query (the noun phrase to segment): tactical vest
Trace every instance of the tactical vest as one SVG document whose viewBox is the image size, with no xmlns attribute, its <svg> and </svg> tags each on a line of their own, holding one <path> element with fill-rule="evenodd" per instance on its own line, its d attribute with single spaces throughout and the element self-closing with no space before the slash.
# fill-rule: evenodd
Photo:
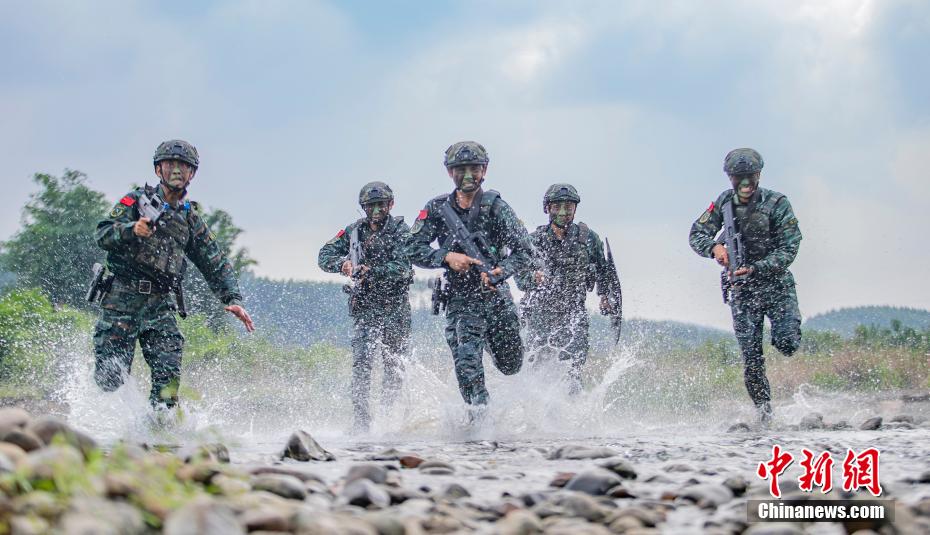
<svg viewBox="0 0 930 535">
<path fill-rule="evenodd" d="M 191 210 L 189 203 L 182 203 L 176 208 L 171 208 L 159 219 L 157 229 L 150 237 L 138 241 L 133 252 L 133 260 L 150 273 L 165 283 L 172 284 L 179 282 L 183 277 L 186 267 L 185 251 L 188 244 L 192 225 L 190 220 Z"/>
<path fill-rule="evenodd" d="M 546 266 L 546 272 L 556 286 L 551 292 L 553 298 L 584 300 L 585 292 L 593 289 L 596 275 L 594 266 L 589 260 L 587 243 L 590 231 L 587 225 L 582 223 L 572 225 L 565 239 L 560 241 L 548 234 L 548 225 L 540 226 L 538 230 L 542 232 L 543 243 L 541 248 Z"/>
<path fill-rule="evenodd" d="M 754 208 L 747 206 L 734 204 L 734 216 L 744 240 L 744 246 L 746 250 L 747 262 L 751 263 L 765 258 L 774 247 L 776 239 L 772 225 L 772 216 L 777 205 L 786 197 L 782 194 L 766 190 L 763 200 L 761 190 Z"/>
<path fill-rule="evenodd" d="M 397 230 L 404 217 L 391 217 L 385 223 L 385 227 L 374 233 L 367 227 L 367 218 L 357 220 L 350 229 L 350 233 L 356 228 L 360 228 L 360 237 L 362 245 L 363 264 L 376 265 L 382 264 L 406 254 L 403 250 L 398 254 L 398 248 L 404 246 L 398 241 Z M 379 293 L 396 293 L 401 291 L 406 292 L 407 288 L 413 279 L 413 273 L 411 268 L 407 277 L 399 280 L 383 281 L 378 281 L 379 287 L 366 288 L 366 291 L 375 291 Z M 367 234 L 365 238 L 361 238 L 363 232 Z"/>
</svg>

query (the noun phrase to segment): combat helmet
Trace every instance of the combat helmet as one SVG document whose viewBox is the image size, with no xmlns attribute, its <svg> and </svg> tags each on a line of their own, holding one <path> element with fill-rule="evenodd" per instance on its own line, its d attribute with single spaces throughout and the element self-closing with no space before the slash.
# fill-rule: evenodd
<svg viewBox="0 0 930 535">
<path fill-rule="evenodd" d="M 372 203 L 386 201 L 392 201 L 394 198 L 393 191 L 385 182 L 375 181 L 364 185 L 360 191 L 359 196 L 359 204 L 363 206 Z"/>
<path fill-rule="evenodd" d="M 470 165 L 474 164 L 481 165 L 487 165 L 489 161 L 488 153 L 482 145 L 474 141 L 461 141 L 452 145 L 445 151 L 444 164 L 447 168 L 463 165 Z"/>
<path fill-rule="evenodd" d="M 723 167 L 724 172 L 728 175 L 735 175 L 756 173 L 761 172 L 764 165 L 763 159 L 760 153 L 753 149 L 749 148 L 738 148 L 731 151 L 726 155 Z"/>
<path fill-rule="evenodd" d="M 199 168 L 199 155 L 197 150 L 193 145 L 183 140 L 175 139 L 162 142 L 157 148 L 153 157 L 153 164 L 157 166 L 159 162 L 166 160 L 176 159 L 187 163 L 195 169 Z"/>
<path fill-rule="evenodd" d="M 550 186 L 545 192 L 543 200 L 543 207 L 544 213 L 548 213 L 548 205 L 553 202 L 573 202 L 579 204 L 581 200 L 576 188 L 570 184 L 564 183 L 558 183 Z"/>
</svg>

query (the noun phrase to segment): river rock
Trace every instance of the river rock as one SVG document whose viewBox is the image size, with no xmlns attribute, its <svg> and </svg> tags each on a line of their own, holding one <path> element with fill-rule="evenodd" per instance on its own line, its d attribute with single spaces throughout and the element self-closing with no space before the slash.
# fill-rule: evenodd
<svg viewBox="0 0 930 535">
<path fill-rule="evenodd" d="M 32 420 L 31 415 L 25 410 L 19 407 L 5 407 L 0 409 L 0 436 L 4 435 L 15 428 L 25 428 Z"/>
<path fill-rule="evenodd" d="M 715 508 L 733 499 L 734 493 L 725 485 L 709 483 L 694 485 L 686 488 L 678 495 L 682 498 L 691 501 L 704 508 Z"/>
<path fill-rule="evenodd" d="M 632 466 L 632 465 L 622 458 L 611 458 L 599 463 L 599 466 L 608 470 L 609 470 L 624 479 L 637 479 L 637 473 Z"/>
<path fill-rule="evenodd" d="M 22 448 L 14 444 L 0 441 L 0 454 L 4 455 L 12 462 L 14 466 L 18 467 L 25 461 L 27 454 Z"/>
<path fill-rule="evenodd" d="M 750 528 L 743 532 L 743 535 L 803 535 L 802 524 L 797 523 L 779 522 L 754 523 Z"/>
<path fill-rule="evenodd" d="M 610 533 L 605 526 L 597 524 L 590 524 L 579 519 L 567 518 L 551 517 L 542 521 L 544 532 L 548 535 L 609 535 Z"/>
<path fill-rule="evenodd" d="M 378 535 L 376 528 L 370 524 L 359 519 L 330 513 L 314 512 L 301 510 L 294 516 L 294 532 L 303 535 L 328 535 L 332 534 L 347 535 Z"/>
<path fill-rule="evenodd" d="M 463 486 L 457 483 L 448 484 L 441 493 L 442 498 L 452 501 L 471 496 L 471 493 Z"/>
<path fill-rule="evenodd" d="M 311 480 L 317 481 L 325 484 L 325 480 L 316 473 L 306 471 L 296 466 L 257 466 L 249 469 L 248 473 L 252 475 L 272 474 L 289 475 L 297 478 L 305 482 Z"/>
<path fill-rule="evenodd" d="M 0 474 L 5 473 L 9 473 L 15 471 L 16 467 L 15 463 L 4 453 L 0 452 Z"/>
<path fill-rule="evenodd" d="M 165 521 L 163 533 L 167 535 L 223 535 L 246 534 L 245 530 L 240 524 L 232 510 L 227 506 L 205 498 L 200 498 L 178 509 L 170 514 Z"/>
<path fill-rule="evenodd" d="M 71 509 L 62 520 L 63 534 L 83 535 L 87 534 L 108 533 L 107 529 L 113 529 L 113 533 L 121 535 L 132 535 L 148 533 L 148 527 L 145 522 L 142 512 L 128 503 L 111 501 L 96 497 L 85 497 L 79 496 L 72 499 L 71 504 Z M 95 531 L 95 527 L 100 528 L 104 531 Z"/>
<path fill-rule="evenodd" d="M 341 493 L 341 498 L 345 503 L 365 508 L 371 506 L 379 508 L 387 507 L 391 502 L 391 496 L 386 490 L 367 479 L 356 479 L 345 486 Z"/>
<path fill-rule="evenodd" d="M 35 515 L 48 518 L 58 517 L 65 509 L 66 505 L 50 492 L 35 490 L 22 495 L 12 498 L 11 507 L 13 512 L 20 515 Z"/>
<path fill-rule="evenodd" d="M 558 472 L 549 483 L 549 487 L 561 488 L 565 486 L 576 474 L 575 472 Z"/>
<path fill-rule="evenodd" d="M 345 483 L 347 484 L 359 479 L 366 479 L 378 484 L 385 484 L 388 474 L 387 470 L 384 466 L 373 464 L 361 464 L 352 466 L 349 470 L 345 478 Z"/>
<path fill-rule="evenodd" d="M 425 460 L 415 455 L 405 455 L 398 458 L 399 462 L 402 467 L 410 469 L 419 467 Z"/>
<path fill-rule="evenodd" d="M 251 485 L 253 490 L 261 490 L 266 491 L 284 498 L 296 500 L 303 500 L 307 495 L 303 482 L 294 476 L 277 474 L 263 474 L 252 478 Z"/>
<path fill-rule="evenodd" d="M 684 463 L 675 463 L 664 466 L 663 469 L 666 472 L 673 473 L 690 472 L 695 470 L 692 466 Z"/>
<path fill-rule="evenodd" d="M 500 535 L 530 535 L 542 533 L 542 523 L 538 516 L 527 510 L 519 509 L 511 512 L 506 515 L 494 525 Z"/>
<path fill-rule="evenodd" d="M 24 466 L 28 474 L 39 479 L 53 479 L 56 471 L 73 471 L 83 465 L 84 459 L 80 452 L 71 445 L 52 445 L 29 453 Z"/>
<path fill-rule="evenodd" d="M 74 428 L 60 419 L 50 416 L 42 416 L 32 421 L 27 428 L 38 436 L 46 445 L 51 444 L 56 435 L 61 435 L 66 442 L 77 448 L 86 456 L 92 451 L 98 448 L 96 441 L 91 437 L 85 433 Z"/>
<path fill-rule="evenodd" d="M 17 535 L 43 535 L 49 533 L 49 523 L 43 518 L 32 516 L 12 516 L 9 520 L 10 533 Z"/>
<path fill-rule="evenodd" d="M 569 480 L 565 486 L 565 489 L 578 491 L 597 496 L 604 495 L 612 488 L 622 483 L 622 479 L 617 475 L 610 471 L 602 469 L 584 471 L 576 475 Z"/>
<path fill-rule="evenodd" d="M 737 422 L 729 427 L 726 432 L 728 433 L 747 432 L 751 431 L 751 427 L 747 423 L 743 422 Z"/>
<path fill-rule="evenodd" d="M 405 535 L 407 530 L 403 522 L 392 512 L 388 511 L 369 513 L 363 516 L 364 521 L 374 527 L 377 531 L 379 535 Z"/>
<path fill-rule="evenodd" d="M 729 489 L 733 494 L 733 495 L 738 497 L 744 495 L 747 489 L 748 489 L 749 483 L 742 475 L 733 475 L 724 480 L 723 485 Z"/>
<path fill-rule="evenodd" d="M 859 426 L 860 430 L 876 430 L 882 427 L 883 417 L 877 416 L 868 419 Z"/>
<path fill-rule="evenodd" d="M 138 494 L 141 488 L 142 484 L 138 476 L 132 473 L 121 471 L 110 471 L 104 475 L 104 484 L 106 496 L 112 498 L 124 499 Z"/>
<path fill-rule="evenodd" d="M 225 464 L 230 462 L 230 455 L 227 446 L 221 443 L 209 443 L 198 446 L 191 454 L 185 456 L 185 462 L 188 463 L 199 461 L 211 461 L 217 463 L 223 463 Z"/>
<path fill-rule="evenodd" d="M 851 429 L 852 427 L 847 420 L 840 420 L 828 427 L 832 430 L 844 430 Z"/>
<path fill-rule="evenodd" d="M 240 515 L 238 519 L 241 524 L 250 532 L 261 530 L 265 530 L 275 532 L 287 532 L 293 530 L 293 521 L 294 513 L 291 509 L 280 507 L 266 506 L 247 510 Z"/>
<path fill-rule="evenodd" d="M 563 492 L 558 493 L 553 500 L 553 504 L 563 509 L 567 515 L 582 518 L 591 522 L 601 522 L 607 518 L 608 511 L 594 499 L 585 493 L 577 492 Z"/>
<path fill-rule="evenodd" d="M 620 453 L 616 450 L 608 447 L 592 447 L 574 444 L 569 444 L 558 447 L 549 453 L 547 457 L 550 460 L 582 460 L 606 458 L 616 456 Z"/>
<path fill-rule="evenodd" d="M 419 465 L 418 469 L 423 473 L 433 475 L 452 475 L 455 471 L 453 466 L 445 462 L 433 460 L 434 461 L 426 461 Z"/>
<path fill-rule="evenodd" d="M 312 460 L 317 461 L 334 461 L 336 456 L 324 449 L 307 433 L 299 429 L 291 435 L 285 447 L 282 457 L 304 462 Z"/>
<path fill-rule="evenodd" d="M 623 516 L 609 522 L 609 530 L 613 533 L 626 533 L 632 530 L 643 528 L 644 524 L 635 516 Z"/>
<path fill-rule="evenodd" d="M 606 495 L 611 498 L 618 499 L 632 499 L 637 497 L 632 492 L 623 485 L 616 485 L 607 491 Z"/>
<path fill-rule="evenodd" d="M 926 516 L 930 517 L 930 497 L 924 498 L 912 506 L 914 514 L 922 516 Z"/>
<path fill-rule="evenodd" d="M 663 515 L 658 512 L 648 509 L 642 506 L 635 505 L 626 507 L 613 512 L 608 520 L 609 524 L 623 517 L 635 517 L 639 522 L 641 527 L 654 527 L 664 520 Z"/>
<path fill-rule="evenodd" d="M 2 439 L 5 442 L 16 445 L 26 452 L 30 452 L 42 448 L 44 444 L 40 438 L 28 429 L 18 428 L 14 428 L 5 434 Z"/>
<path fill-rule="evenodd" d="M 816 412 L 808 414 L 802 418 L 798 425 L 800 430 L 806 430 L 823 429 L 824 427 L 823 415 Z"/>
</svg>

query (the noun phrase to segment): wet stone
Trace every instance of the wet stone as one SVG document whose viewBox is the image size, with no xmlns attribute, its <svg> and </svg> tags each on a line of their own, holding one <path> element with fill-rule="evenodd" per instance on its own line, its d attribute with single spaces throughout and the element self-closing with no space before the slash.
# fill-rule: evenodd
<svg viewBox="0 0 930 535">
<path fill-rule="evenodd" d="M 51 444 L 56 435 L 61 435 L 67 443 L 78 448 L 85 456 L 91 451 L 98 447 L 96 441 L 88 435 L 72 427 L 66 423 L 54 417 L 48 416 L 43 416 L 32 421 L 27 428 L 34 433 L 46 444 Z"/>
<path fill-rule="evenodd" d="M 909 430 L 917 428 L 914 424 L 907 422 L 891 422 L 882 425 L 882 428 L 891 430 L 902 429 Z"/>
<path fill-rule="evenodd" d="M 830 430 L 846 430 L 852 428 L 848 421 L 844 420 L 840 420 L 830 426 Z"/>
<path fill-rule="evenodd" d="M 549 484 L 550 487 L 562 488 L 577 474 L 573 472 L 558 472 L 554 477 Z"/>
<path fill-rule="evenodd" d="M 507 513 L 495 526 L 499 535 L 530 535 L 542 532 L 542 524 L 540 518 L 532 512 L 520 509 Z"/>
<path fill-rule="evenodd" d="M 14 466 L 19 466 L 25 461 L 27 454 L 22 448 L 14 444 L 0 441 L 0 454 L 4 455 L 12 462 Z"/>
<path fill-rule="evenodd" d="M 624 479 L 637 479 L 637 473 L 630 463 L 623 459 L 617 458 L 612 459 L 608 459 L 598 465 L 616 474 Z"/>
<path fill-rule="evenodd" d="M 727 433 L 747 432 L 751 431 L 751 427 L 746 423 L 742 422 L 739 422 L 732 425 L 727 429 Z"/>
<path fill-rule="evenodd" d="M 111 501 L 95 497 L 75 497 L 70 504 L 71 509 L 62 520 L 63 534 L 70 534 L 107 533 L 109 529 L 122 535 L 143 534 L 148 532 L 142 512 L 128 503 Z M 80 529 L 84 527 L 89 528 L 96 527 L 100 530 Z"/>
<path fill-rule="evenodd" d="M 654 527 L 658 524 L 663 521 L 663 516 L 656 512 L 640 506 L 632 506 L 620 509 L 613 513 L 610 518 L 614 520 L 625 517 L 634 517 L 639 521 L 640 527 Z"/>
<path fill-rule="evenodd" d="M 547 457 L 550 460 L 584 460 L 606 458 L 617 456 L 619 452 L 613 448 L 605 447 L 591 447 L 574 444 L 572 445 L 565 445 L 557 448 L 550 452 Z"/>
<path fill-rule="evenodd" d="M 223 496 L 233 496 L 243 494 L 252 490 L 251 486 L 247 481 L 237 478 L 229 476 L 223 474 L 219 474 L 212 479 L 211 484 L 217 488 Z"/>
<path fill-rule="evenodd" d="M 16 468 L 14 462 L 4 453 L 0 452 L 0 474 L 13 472 Z"/>
<path fill-rule="evenodd" d="M 644 525 L 636 516 L 622 516 L 609 523 L 609 528 L 612 533 L 626 533 L 631 530 L 644 527 Z"/>
<path fill-rule="evenodd" d="M 605 495 L 612 488 L 622 483 L 622 479 L 614 473 L 603 469 L 585 471 L 577 474 L 568 481 L 564 488 L 568 490 L 573 490 L 582 492 L 592 495 Z"/>
<path fill-rule="evenodd" d="M 823 415 L 819 413 L 813 412 L 803 417 L 799 423 L 798 426 L 800 430 L 806 430 L 823 429 L 824 427 Z"/>
<path fill-rule="evenodd" d="M 452 501 L 471 496 L 471 493 L 463 486 L 457 483 L 451 483 L 442 491 L 441 496 L 446 499 Z"/>
<path fill-rule="evenodd" d="M 208 499 L 199 499 L 186 505 L 171 513 L 165 521 L 163 534 L 168 535 L 227 535 L 244 534 L 245 530 L 238 521 L 232 510 L 228 507 Z"/>
<path fill-rule="evenodd" d="M 44 444 L 40 438 L 28 429 L 15 428 L 6 433 L 2 440 L 5 442 L 16 445 L 26 452 L 30 452 L 42 448 Z"/>
<path fill-rule="evenodd" d="M 406 529 L 403 522 L 390 512 L 378 512 L 366 514 L 363 519 L 368 523 L 374 527 L 377 531 L 378 535 L 405 535 Z"/>
<path fill-rule="evenodd" d="M 452 475 L 455 471 L 453 466 L 447 463 L 440 461 L 426 461 L 420 464 L 418 468 L 422 473 L 434 475 Z"/>
<path fill-rule="evenodd" d="M 262 508 L 251 509 L 244 512 L 239 516 L 240 523 L 244 525 L 249 532 L 253 532 L 259 530 L 264 530 L 276 532 L 285 532 L 293 530 L 292 521 L 293 513 L 291 510 L 279 507 L 260 507 Z"/>
<path fill-rule="evenodd" d="M 686 488 L 680 495 L 681 498 L 695 502 L 699 507 L 708 508 L 715 508 L 728 502 L 733 499 L 734 495 L 732 491 L 726 486 L 718 484 L 701 484 Z"/>
<path fill-rule="evenodd" d="M 877 416 L 868 419 L 860 425 L 859 430 L 876 430 L 881 428 L 883 421 L 883 417 Z"/>
<path fill-rule="evenodd" d="M 734 496 L 742 496 L 748 488 L 749 484 L 747 480 L 742 475 L 735 475 L 727 478 L 723 483 L 723 485 L 730 489 Z"/>
<path fill-rule="evenodd" d="M 548 535 L 607 535 L 610 533 L 607 528 L 601 525 L 588 523 L 578 519 L 553 517 L 543 521 L 544 532 Z"/>
<path fill-rule="evenodd" d="M 335 461 L 335 456 L 323 448 L 307 433 L 300 429 L 291 435 L 285 447 L 282 457 L 304 462 L 312 460 L 317 461 Z"/>
<path fill-rule="evenodd" d="M 271 474 L 288 475 L 295 477 L 303 481 L 308 481 L 313 480 L 325 483 L 321 476 L 314 473 L 299 469 L 281 466 L 260 466 L 250 469 L 249 473 L 253 475 Z"/>
<path fill-rule="evenodd" d="M 673 463 L 675 464 L 670 464 L 663 467 L 663 470 L 667 472 L 672 473 L 690 472 L 695 470 L 692 466 L 684 463 Z"/>
<path fill-rule="evenodd" d="M 0 436 L 4 435 L 15 428 L 25 428 L 32 420 L 31 415 L 24 409 L 17 407 L 5 407 L 0 409 Z"/>
<path fill-rule="evenodd" d="M 76 448 L 69 445 L 53 445 L 29 453 L 25 462 L 25 467 L 28 473 L 37 478 L 42 479 L 53 479 L 56 470 L 73 470 L 74 467 L 83 465 L 83 458 Z"/>
<path fill-rule="evenodd" d="M 377 461 L 393 461 L 401 459 L 403 457 L 411 454 L 407 452 L 403 452 L 394 448 L 390 448 L 375 454 L 370 455 L 366 457 L 368 460 Z"/>
<path fill-rule="evenodd" d="M 405 455 L 398 458 L 399 462 L 402 467 L 410 469 L 419 467 L 425 460 L 415 455 Z"/>
<path fill-rule="evenodd" d="M 391 502 L 391 496 L 387 491 L 367 479 L 358 479 L 346 485 L 340 494 L 342 499 L 346 504 L 362 507 L 367 507 L 372 506 L 380 508 L 387 507 Z"/>
<path fill-rule="evenodd" d="M 378 484 L 383 484 L 386 482 L 388 473 L 384 466 L 372 464 L 353 465 L 349 470 L 345 478 L 346 484 L 359 479 L 366 479 Z"/>
<path fill-rule="evenodd" d="M 10 533 L 18 535 L 43 535 L 49 532 L 49 525 L 47 521 L 39 517 L 31 516 L 12 516 L 9 520 Z"/>
<path fill-rule="evenodd" d="M 788 523 L 784 521 L 779 523 L 760 523 L 754 524 L 742 534 L 746 535 L 803 535 L 802 524 Z"/>
<path fill-rule="evenodd" d="M 223 443 L 211 443 L 201 445 L 189 456 L 185 458 L 185 462 L 190 462 L 198 460 L 206 460 L 221 463 L 230 463 L 230 456 L 228 448 Z"/>
<path fill-rule="evenodd" d="M 930 517 L 930 498 L 925 498 L 916 503 L 912 508 L 914 514 L 922 516 L 926 516 Z M 926 474 L 930 476 L 930 473 Z"/>
<path fill-rule="evenodd" d="M 306 498 L 307 492 L 302 481 L 293 476 L 274 474 L 265 474 L 254 477 L 251 483 L 253 490 L 263 490 L 287 499 L 300 500 Z"/>
<path fill-rule="evenodd" d="M 567 515 L 583 518 L 590 522 L 602 522 L 607 516 L 607 509 L 600 505 L 597 501 L 586 494 L 577 492 L 567 493 L 562 492 L 555 497 L 555 505 L 563 509 Z"/>
<path fill-rule="evenodd" d="M 891 418 L 889 422 L 904 422 L 912 424 L 918 423 L 917 422 L 914 416 L 907 414 L 900 414 Z"/>
<path fill-rule="evenodd" d="M 621 485 L 616 485 L 607 491 L 606 495 L 611 498 L 620 499 L 630 499 L 637 497 L 629 491 L 625 486 Z"/>
</svg>

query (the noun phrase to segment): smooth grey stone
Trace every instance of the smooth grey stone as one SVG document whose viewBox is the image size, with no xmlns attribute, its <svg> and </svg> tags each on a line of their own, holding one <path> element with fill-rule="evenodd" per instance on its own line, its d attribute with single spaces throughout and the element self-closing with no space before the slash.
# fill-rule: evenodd
<svg viewBox="0 0 930 535">
<path fill-rule="evenodd" d="M 748 488 L 749 484 L 747 480 L 742 475 L 735 475 L 727 478 L 723 483 L 723 485 L 730 489 L 734 496 L 742 496 Z"/>
<path fill-rule="evenodd" d="M 495 528 L 500 535 L 534 535 L 542 532 L 542 524 L 540 518 L 532 512 L 522 509 L 518 509 L 510 512 L 495 524 Z"/>
<path fill-rule="evenodd" d="M 912 424 L 918 423 L 917 422 L 914 416 L 907 414 L 900 414 L 891 418 L 889 422 L 904 422 Z"/>
<path fill-rule="evenodd" d="M 860 425 L 859 430 L 876 430 L 882 427 L 883 417 L 877 416 L 868 419 Z"/>
<path fill-rule="evenodd" d="M 288 508 L 269 506 L 254 509 L 250 509 L 243 512 L 238 518 L 240 523 L 244 525 L 248 532 L 253 532 L 259 530 L 265 530 L 275 532 L 287 532 L 292 531 L 293 525 L 291 520 L 294 515 L 294 511 Z"/>
<path fill-rule="evenodd" d="M 263 474 L 253 478 L 251 482 L 253 490 L 263 490 L 288 499 L 298 500 L 302 500 L 307 497 L 307 492 L 302 481 L 293 476 L 277 474 Z"/>
<path fill-rule="evenodd" d="M 729 427 L 726 432 L 729 433 L 743 432 L 747 432 L 751 431 L 751 427 L 747 423 L 741 422 L 737 422 Z"/>
<path fill-rule="evenodd" d="M 807 430 L 822 429 L 824 428 L 823 415 L 819 413 L 814 412 L 808 414 L 802 418 L 798 425 L 800 430 Z"/>
<path fill-rule="evenodd" d="M 4 441 L 17 446 L 27 452 L 35 451 L 43 447 L 44 444 L 40 437 L 39 437 L 29 430 L 20 428 L 14 428 L 5 434 L 2 439 Z"/>
<path fill-rule="evenodd" d="M 221 443 L 210 443 L 198 446 L 193 453 L 185 457 L 185 462 L 191 462 L 195 460 L 209 460 L 220 463 L 230 463 L 230 455 L 227 446 Z"/>
<path fill-rule="evenodd" d="M 613 448 L 605 447 L 590 447 L 582 445 L 570 444 L 561 446 L 550 452 L 547 458 L 550 460 L 582 460 L 606 458 L 616 456 L 620 453 Z"/>
<path fill-rule="evenodd" d="M 391 502 L 391 497 L 387 491 L 374 483 L 367 479 L 358 479 L 346 485 L 343 489 L 340 496 L 345 503 L 361 507 L 367 507 L 372 506 L 380 508 L 387 507 Z"/>
<path fill-rule="evenodd" d="M 324 478 L 315 473 L 306 471 L 296 466 L 285 466 L 278 465 L 274 466 L 261 466 L 253 467 L 248 470 L 251 475 L 273 474 L 288 475 L 295 477 L 305 482 L 313 480 L 325 484 Z"/>
<path fill-rule="evenodd" d="M 734 494 L 728 487 L 723 485 L 710 483 L 711 484 L 699 484 L 688 487 L 679 494 L 681 498 L 695 502 L 698 506 L 708 508 L 715 508 L 730 501 L 734 498 Z"/>
<path fill-rule="evenodd" d="M 83 457 L 77 449 L 69 445 L 52 445 L 29 453 L 25 462 L 25 466 L 29 473 L 35 477 L 42 479 L 52 479 L 54 476 L 54 466 L 79 466 L 83 465 L 84 461 Z"/>
<path fill-rule="evenodd" d="M 102 528 L 113 528 L 115 533 L 122 535 L 141 535 L 149 532 L 141 511 L 135 507 L 127 503 L 119 501 L 112 501 L 95 497 L 75 497 L 70 504 L 71 510 L 63 517 L 62 522 L 64 533 L 73 534 L 108 533 L 108 531 L 93 531 L 95 525 Z"/>
<path fill-rule="evenodd" d="M 434 475 L 450 475 L 455 472 L 455 468 L 450 464 L 440 461 L 426 461 L 420 464 L 418 468 L 422 473 Z"/>
<path fill-rule="evenodd" d="M 61 435 L 66 442 L 80 449 L 85 456 L 91 451 L 98 448 L 96 441 L 91 437 L 85 433 L 74 428 L 65 422 L 57 418 L 50 416 L 42 416 L 32 421 L 27 428 L 38 436 L 46 445 L 51 444 L 56 435 Z"/>
<path fill-rule="evenodd" d="M 240 524 L 231 508 L 208 499 L 200 498 L 170 513 L 165 522 L 163 533 L 167 535 L 233 535 L 246 533 L 244 527 Z"/>
<path fill-rule="evenodd" d="M 616 510 L 610 518 L 614 520 L 626 517 L 631 517 L 635 518 L 639 521 L 641 526 L 648 527 L 654 527 L 664 520 L 661 514 L 641 506 L 635 505 Z"/>
<path fill-rule="evenodd" d="M 11 534 L 20 535 L 44 535 L 49 533 L 49 525 L 47 521 L 41 517 L 29 516 L 11 516 L 8 521 Z"/>
<path fill-rule="evenodd" d="M 446 499 L 455 500 L 471 496 L 471 493 L 463 486 L 457 483 L 451 483 L 442 491 L 441 496 Z"/>
<path fill-rule="evenodd" d="M 591 522 L 601 522 L 607 518 L 608 510 L 587 494 L 578 492 L 566 492 L 562 491 L 557 494 L 553 503 L 564 510 L 568 515 L 583 518 Z"/>
<path fill-rule="evenodd" d="M 285 447 L 282 457 L 304 462 L 312 460 L 317 461 L 335 461 L 335 456 L 323 448 L 307 433 L 299 429 L 291 435 Z"/>
<path fill-rule="evenodd" d="M 14 428 L 25 428 L 31 422 L 32 418 L 30 414 L 25 410 L 19 407 L 5 407 L 0 409 L 0 438 Z"/>
<path fill-rule="evenodd" d="M 610 471 L 601 469 L 589 470 L 577 474 L 568 481 L 564 488 L 568 490 L 580 491 L 592 495 L 605 495 L 612 488 L 622 483 L 622 478 L 616 474 Z"/>
<path fill-rule="evenodd" d="M 353 465 L 349 470 L 345 478 L 346 484 L 359 479 L 366 479 L 378 484 L 384 484 L 387 479 L 387 470 L 384 466 L 372 464 Z"/>
<path fill-rule="evenodd" d="M 779 522 L 777 523 L 757 523 L 750 526 L 742 535 L 803 535 L 802 524 L 796 523 Z"/>
<path fill-rule="evenodd" d="M 670 464 L 663 467 L 663 471 L 673 473 L 688 472 L 695 471 L 695 469 L 690 465 L 683 463 L 673 463 L 675 464 Z"/>
</svg>

